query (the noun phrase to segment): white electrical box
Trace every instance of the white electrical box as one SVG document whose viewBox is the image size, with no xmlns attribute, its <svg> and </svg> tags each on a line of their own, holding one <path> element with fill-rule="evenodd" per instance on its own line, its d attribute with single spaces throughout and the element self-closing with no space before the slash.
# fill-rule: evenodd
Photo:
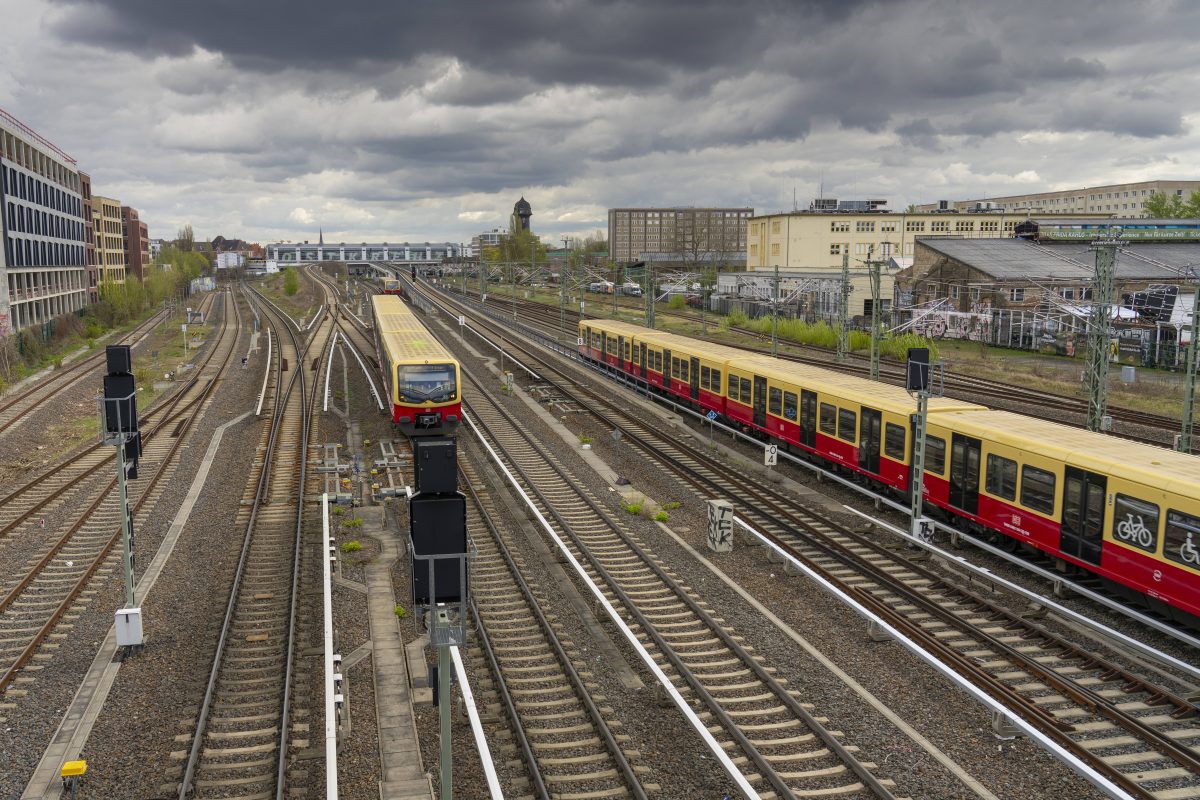
<svg viewBox="0 0 1200 800">
<path fill-rule="evenodd" d="M 115 615 L 116 640 L 118 646 L 141 646 L 143 642 L 143 632 L 140 608 L 124 608 L 117 611 Z"/>
</svg>

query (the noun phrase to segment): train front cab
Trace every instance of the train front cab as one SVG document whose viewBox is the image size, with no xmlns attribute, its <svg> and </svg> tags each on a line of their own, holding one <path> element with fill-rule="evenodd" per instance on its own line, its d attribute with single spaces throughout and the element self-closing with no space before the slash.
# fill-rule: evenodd
<svg viewBox="0 0 1200 800">
<path fill-rule="evenodd" d="M 445 363 L 398 363 L 393 366 L 392 385 L 393 420 L 406 436 L 452 435 L 456 431 L 461 420 L 461 369 L 456 360 L 450 360 Z M 431 402 L 415 395 L 425 387 L 437 380 L 444 386 L 447 378 L 453 381 L 452 389 Z M 420 385 L 410 384 L 414 390 L 406 393 L 405 386 L 409 381 L 404 370 L 413 381 L 420 379 Z M 425 369 L 424 373 L 412 373 L 413 369 Z"/>
</svg>

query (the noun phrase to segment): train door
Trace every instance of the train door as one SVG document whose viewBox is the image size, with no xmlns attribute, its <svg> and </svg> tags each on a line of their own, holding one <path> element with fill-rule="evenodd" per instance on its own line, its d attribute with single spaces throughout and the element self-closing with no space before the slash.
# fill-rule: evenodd
<svg viewBox="0 0 1200 800">
<path fill-rule="evenodd" d="M 640 370 L 639 375 L 644 378 L 646 377 L 647 351 L 647 345 L 644 343 L 640 343 L 639 347 L 640 353 Z"/>
<path fill-rule="evenodd" d="M 952 439 L 952 445 L 949 492 L 949 504 L 971 514 L 978 514 L 981 440 L 954 433 Z"/>
<path fill-rule="evenodd" d="M 1093 564 L 1100 564 L 1101 558 L 1106 496 L 1106 476 L 1070 467 L 1065 468 L 1065 483 L 1062 521 L 1059 547 L 1063 553 Z"/>
<path fill-rule="evenodd" d="M 811 448 L 816 448 L 817 404 L 817 393 L 809 390 L 801 390 L 801 444 Z"/>
<path fill-rule="evenodd" d="M 753 424 L 758 427 L 764 429 L 767 427 L 766 415 L 767 397 L 767 379 L 761 376 L 755 375 L 753 379 L 753 398 L 752 402 L 753 418 Z"/>
<path fill-rule="evenodd" d="M 881 412 L 864 406 L 861 410 L 859 457 L 859 464 L 860 468 L 873 474 L 878 474 L 880 469 L 881 426 L 882 426 Z"/>
<path fill-rule="evenodd" d="M 690 364 L 689 378 L 690 382 L 690 395 L 693 400 L 699 400 L 700 383 L 699 381 L 700 373 L 700 362 L 698 357 L 690 357 Z"/>
<path fill-rule="evenodd" d="M 663 366 L 662 375 L 663 387 L 669 389 L 671 388 L 671 379 L 672 375 L 671 362 L 671 351 L 668 349 L 663 349 Z"/>
</svg>

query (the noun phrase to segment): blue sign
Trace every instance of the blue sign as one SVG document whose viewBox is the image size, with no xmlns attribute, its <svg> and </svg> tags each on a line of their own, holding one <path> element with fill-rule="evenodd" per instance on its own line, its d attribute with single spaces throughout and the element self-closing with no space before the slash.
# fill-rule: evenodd
<svg viewBox="0 0 1200 800">
<path fill-rule="evenodd" d="M 706 418 L 711 421 L 716 419 L 717 415 L 716 411 L 711 410 L 707 413 Z"/>
</svg>

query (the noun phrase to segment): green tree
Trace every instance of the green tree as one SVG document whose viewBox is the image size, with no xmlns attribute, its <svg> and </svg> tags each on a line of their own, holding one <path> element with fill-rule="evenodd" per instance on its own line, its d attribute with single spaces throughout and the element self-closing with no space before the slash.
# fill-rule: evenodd
<svg viewBox="0 0 1200 800">
<path fill-rule="evenodd" d="M 910 203 L 905 209 L 905 213 L 909 213 L 910 214 L 919 212 L 918 205 Z"/>
<path fill-rule="evenodd" d="M 1168 195 L 1162 192 L 1156 192 L 1149 196 L 1146 202 L 1146 211 L 1152 218 L 1195 218 L 1200 217 L 1200 192 L 1193 192 L 1186 202 L 1180 195 Z"/>
<path fill-rule="evenodd" d="M 284 291 L 289 296 L 293 296 L 298 292 L 299 286 L 298 278 L 294 269 L 289 267 L 284 270 Z"/>
<path fill-rule="evenodd" d="M 194 249 L 194 243 L 195 239 L 192 224 L 186 224 L 177 231 L 176 245 L 182 250 L 190 252 Z"/>
</svg>

